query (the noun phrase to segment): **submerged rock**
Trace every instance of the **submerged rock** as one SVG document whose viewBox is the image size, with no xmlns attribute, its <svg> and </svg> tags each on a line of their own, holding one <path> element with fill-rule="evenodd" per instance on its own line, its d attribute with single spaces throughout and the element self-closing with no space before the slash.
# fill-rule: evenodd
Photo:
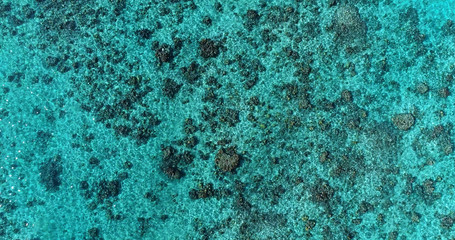
<svg viewBox="0 0 455 240">
<path fill-rule="evenodd" d="M 402 113 L 398 114 L 397 113 L 394 117 L 393 115 L 392 121 L 395 127 L 401 130 L 406 131 L 410 129 L 414 124 L 415 123 L 415 119 L 413 115 L 409 113 Z"/>
</svg>

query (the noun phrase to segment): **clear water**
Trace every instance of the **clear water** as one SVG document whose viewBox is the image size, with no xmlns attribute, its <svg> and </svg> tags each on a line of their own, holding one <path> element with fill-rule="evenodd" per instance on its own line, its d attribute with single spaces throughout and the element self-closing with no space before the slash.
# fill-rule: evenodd
<svg viewBox="0 0 455 240">
<path fill-rule="evenodd" d="M 0 239 L 416 239 L 455 239 L 454 186 L 455 182 L 453 145 L 455 52 L 455 0 L 421 0 L 409 1 L 387 0 L 212 1 L 32 0 L 16 1 L 2 0 L 0 6 Z"/>
</svg>

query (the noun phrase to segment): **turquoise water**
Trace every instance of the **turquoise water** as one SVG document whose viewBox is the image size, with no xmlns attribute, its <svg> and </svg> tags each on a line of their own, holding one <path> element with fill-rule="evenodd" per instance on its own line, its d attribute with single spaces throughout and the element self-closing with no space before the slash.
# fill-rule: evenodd
<svg viewBox="0 0 455 240">
<path fill-rule="evenodd" d="M 202 1 L 44 0 L 4 1 L 0 5 L 0 232 L 0 239 L 379 239 L 455 239 L 455 202 L 454 133 L 455 17 L 455 0 L 424 0 L 406 1 L 390 0 Z"/>
</svg>

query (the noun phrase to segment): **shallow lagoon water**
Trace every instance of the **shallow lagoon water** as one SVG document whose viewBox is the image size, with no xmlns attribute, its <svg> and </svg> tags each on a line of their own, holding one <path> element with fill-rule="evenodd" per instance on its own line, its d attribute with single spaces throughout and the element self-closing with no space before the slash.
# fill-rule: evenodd
<svg viewBox="0 0 455 240">
<path fill-rule="evenodd" d="M 454 239 L 454 158 L 453 147 L 455 48 L 455 1 L 339 0 L 311 1 L 211 1 L 185 0 L 149 1 L 3 0 L 0 5 L 0 86 L 0 239 L 348 239 Z"/>
</svg>

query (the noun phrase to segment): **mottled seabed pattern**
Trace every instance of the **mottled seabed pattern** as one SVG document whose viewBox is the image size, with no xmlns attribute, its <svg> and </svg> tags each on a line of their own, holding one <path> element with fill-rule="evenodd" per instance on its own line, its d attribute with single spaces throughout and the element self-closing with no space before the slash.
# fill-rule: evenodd
<svg viewBox="0 0 455 240">
<path fill-rule="evenodd" d="M 455 0 L 295 0 L 283 1 L 187 0 L 137 1 L 115 0 L 1 0 L 0 8 L 0 239 L 36 240 L 83 239 L 157 240 L 178 239 L 333 239 L 442 240 L 455 238 L 455 173 L 454 169 L 455 71 Z"/>
</svg>

